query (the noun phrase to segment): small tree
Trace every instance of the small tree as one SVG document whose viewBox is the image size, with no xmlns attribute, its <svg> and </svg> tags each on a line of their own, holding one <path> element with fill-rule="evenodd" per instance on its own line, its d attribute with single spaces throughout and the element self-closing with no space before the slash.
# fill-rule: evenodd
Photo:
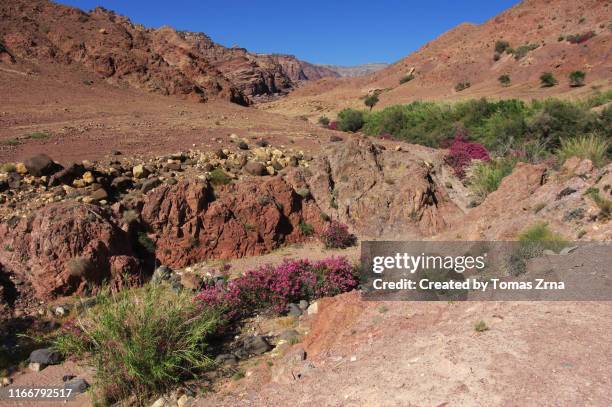
<svg viewBox="0 0 612 407">
<path fill-rule="evenodd" d="M 378 103 L 379 99 L 377 94 L 375 93 L 372 94 L 367 96 L 364 101 L 364 104 L 369 107 L 370 110 Z"/>
<path fill-rule="evenodd" d="M 503 86 L 509 86 L 511 81 L 509 75 L 505 74 L 500 76 L 499 76 L 498 80 L 501 84 Z"/>
<path fill-rule="evenodd" d="M 555 78 L 551 72 L 544 72 L 540 77 L 541 85 L 544 87 L 551 87 L 557 85 L 558 83 L 557 79 Z"/>
<path fill-rule="evenodd" d="M 584 83 L 586 75 L 585 72 L 584 72 L 580 70 L 576 70 L 578 71 L 574 71 L 569 74 L 570 86 L 575 87 L 585 86 L 584 85 Z"/>
</svg>

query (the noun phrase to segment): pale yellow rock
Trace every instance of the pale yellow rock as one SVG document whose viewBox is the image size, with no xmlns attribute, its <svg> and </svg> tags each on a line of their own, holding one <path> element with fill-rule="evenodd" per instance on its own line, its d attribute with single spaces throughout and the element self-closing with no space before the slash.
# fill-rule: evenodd
<svg viewBox="0 0 612 407">
<path fill-rule="evenodd" d="M 83 181 L 87 184 L 91 184 L 95 182 L 95 179 L 91 171 L 88 171 L 84 173 L 82 177 Z"/>
<path fill-rule="evenodd" d="M 140 164 L 135 166 L 134 166 L 132 170 L 133 176 L 138 179 L 140 178 L 144 178 L 148 175 L 148 171 L 144 168 L 144 165 Z"/>
<path fill-rule="evenodd" d="M 275 175 L 276 171 L 273 166 L 269 165 L 271 166 L 267 166 L 266 169 L 269 175 Z"/>
<path fill-rule="evenodd" d="M 20 162 L 19 162 L 15 164 L 15 171 L 20 174 L 27 174 L 28 172 L 28 171 L 24 164 Z"/>
<path fill-rule="evenodd" d="M 85 181 L 82 179 L 75 179 L 73 182 L 73 186 L 76 188 L 84 188 L 86 185 Z"/>
</svg>

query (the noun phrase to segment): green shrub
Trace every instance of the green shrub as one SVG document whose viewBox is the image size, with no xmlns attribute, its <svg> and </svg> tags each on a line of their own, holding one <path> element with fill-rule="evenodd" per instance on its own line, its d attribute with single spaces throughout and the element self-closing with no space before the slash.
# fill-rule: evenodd
<svg viewBox="0 0 612 407">
<path fill-rule="evenodd" d="M 474 329 L 477 332 L 484 332 L 490 329 L 482 319 L 475 324 Z"/>
<path fill-rule="evenodd" d="M 167 391 L 177 384 L 212 366 L 214 362 L 208 356 L 207 338 L 216 331 L 219 325 L 219 316 L 206 308 L 197 307 L 189 295 L 175 292 L 162 285 L 148 285 L 138 291 L 124 291 L 114 294 L 105 293 L 98 296 L 96 307 L 88 309 L 85 314 L 73 323 L 67 323 L 53 345 L 65 355 L 83 357 L 91 361 L 95 369 L 95 386 L 104 399 L 104 404 L 110 404 L 135 396 L 140 404 L 144 404 L 149 397 Z"/>
<path fill-rule="evenodd" d="M 541 74 L 540 79 L 541 85 L 544 87 L 550 87 L 554 86 L 558 84 L 557 80 L 551 72 L 545 72 Z"/>
<path fill-rule="evenodd" d="M 154 241 L 148 236 L 146 232 L 139 232 L 137 236 L 139 245 L 143 248 L 148 252 L 152 254 L 154 254 L 156 250 L 156 245 Z"/>
<path fill-rule="evenodd" d="M 571 157 L 575 156 L 584 159 L 588 159 L 592 161 L 595 166 L 600 167 L 606 162 L 606 156 L 609 146 L 609 141 L 592 134 L 591 135 L 583 136 L 561 140 L 561 145 L 556 153 L 560 162 L 564 162 Z"/>
<path fill-rule="evenodd" d="M 369 95 L 364 99 L 364 104 L 371 110 L 377 104 L 379 100 L 378 94 L 374 93 Z"/>
<path fill-rule="evenodd" d="M 225 185 L 230 183 L 232 179 L 229 176 L 222 168 L 218 167 L 217 167 L 210 172 L 209 176 L 209 180 L 212 185 Z"/>
<path fill-rule="evenodd" d="M 301 220 L 299 223 L 299 229 L 301 233 L 305 236 L 311 236 L 314 232 L 314 227 L 311 225 Z"/>
<path fill-rule="evenodd" d="M 497 190 L 503 178 L 511 173 L 516 163 L 515 159 L 500 159 L 487 162 L 476 160 L 469 166 L 466 172 L 466 178 L 468 187 L 476 196 L 482 200 L 489 194 Z"/>
<path fill-rule="evenodd" d="M 470 87 L 472 83 L 468 82 L 460 82 L 455 85 L 455 90 L 458 92 L 462 91 Z"/>
<path fill-rule="evenodd" d="M 576 87 L 584 86 L 584 83 L 586 75 L 583 71 L 577 70 L 578 71 L 573 71 L 569 74 L 570 86 L 575 87 Z"/>
<path fill-rule="evenodd" d="M 600 210 L 598 217 L 604 220 L 609 220 L 612 216 L 612 201 L 602 196 L 601 196 L 600 192 L 598 188 L 589 188 L 587 193 L 599 208 Z"/>
<path fill-rule="evenodd" d="M 361 129 L 364 123 L 364 116 L 362 112 L 354 109 L 347 108 L 341 111 L 338 115 L 338 128 L 343 131 L 355 132 Z"/>
<path fill-rule="evenodd" d="M 41 140 L 49 138 L 51 136 L 47 133 L 43 132 L 35 132 L 30 134 L 25 137 L 26 139 Z"/>
<path fill-rule="evenodd" d="M 517 61 L 521 59 L 525 56 L 531 51 L 537 49 L 539 46 L 536 44 L 527 44 L 520 46 L 515 50 L 514 51 L 514 56 Z"/>
<path fill-rule="evenodd" d="M 322 116 L 318 118 L 318 123 L 325 127 L 327 127 L 328 126 L 330 121 L 328 117 L 324 116 Z"/>
<path fill-rule="evenodd" d="M 510 76 L 506 74 L 504 74 L 498 77 L 498 81 L 503 85 L 501 86 L 509 86 L 511 82 Z"/>
<path fill-rule="evenodd" d="M 414 79 L 414 75 L 413 74 L 409 74 L 404 76 L 399 80 L 399 84 L 403 84 L 408 82 Z"/>
<path fill-rule="evenodd" d="M 560 235 L 550 230 L 547 223 L 543 222 L 539 222 L 524 230 L 519 236 L 520 247 L 522 248 L 522 252 L 530 257 L 535 257 L 541 254 L 546 249 L 558 252 L 567 245 L 567 241 Z"/>
<path fill-rule="evenodd" d="M 499 54 L 503 54 L 510 46 L 509 41 L 499 40 L 495 42 L 495 52 Z"/>
</svg>

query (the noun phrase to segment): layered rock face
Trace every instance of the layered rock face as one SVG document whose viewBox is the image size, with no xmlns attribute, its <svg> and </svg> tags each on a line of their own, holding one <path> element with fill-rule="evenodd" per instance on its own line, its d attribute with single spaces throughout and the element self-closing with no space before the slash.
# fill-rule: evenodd
<svg viewBox="0 0 612 407">
<path fill-rule="evenodd" d="M 302 62 L 291 56 L 275 57 L 250 53 L 240 48 L 226 48 L 215 43 L 204 34 L 178 31 L 166 26 L 158 29 L 148 29 L 110 11 L 99 7 L 89 13 L 43 0 L 17 0 L 0 4 L 0 14 L 3 23 L 0 27 L 0 56 L 5 55 L 4 59 L 14 62 L 16 57 L 40 63 L 52 62 L 68 65 L 79 65 L 111 83 L 127 85 L 166 95 L 181 95 L 199 101 L 206 101 L 212 98 L 220 98 L 244 105 L 251 103 L 253 97 L 287 92 L 293 88 L 298 80 L 317 79 L 323 75 L 334 76 L 334 72 L 324 69 L 310 69 L 311 65 Z"/>
<path fill-rule="evenodd" d="M 316 202 L 301 197 L 282 178 L 276 177 L 260 182 L 243 182 L 213 189 L 207 182 L 195 180 L 181 182 L 174 186 L 162 186 L 148 195 L 142 210 L 143 223 L 153 232 L 156 242 L 156 256 L 162 263 L 175 267 L 181 267 L 199 261 L 215 258 L 229 258 L 261 254 L 272 250 L 286 243 L 296 242 L 305 238 L 300 229 L 300 223 L 305 223 L 320 231 L 324 223 Z"/>
<path fill-rule="evenodd" d="M 446 227 L 448 218 L 460 213 L 460 209 L 450 201 L 445 190 L 436 179 L 436 166 L 406 151 L 390 151 L 364 137 L 355 137 L 344 143 L 336 145 L 317 158 L 304 178 L 313 196 L 322 210 L 330 216 L 350 225 L 361 235 L 371 237 L 399 238 L 397 237 L 415 238 L 433 235 Z"/>
<path fill-rule="evenodd" d="M 125 284 L 137 284 L 141 279 L 140 262 L 135 256 L 128 234 L 120 228 L 109 214 L 96 206 L 70 202 L 51 204 L 25 218 L 14 218 L 0 225 L 0 263 L 15 275 L 30 281 L 38 296 L 42 298 L 50 298 L 58 295 L 81 294 L 90 292 L 104 282 L 110 284 L 111 288 L 120 288 Z"/>
</svg>

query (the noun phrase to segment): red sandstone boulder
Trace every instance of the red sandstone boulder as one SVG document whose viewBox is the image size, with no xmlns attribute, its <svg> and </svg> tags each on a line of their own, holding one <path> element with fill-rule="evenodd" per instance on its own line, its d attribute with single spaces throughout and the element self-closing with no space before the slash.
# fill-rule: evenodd
<svg viewBox="0 0 612 407">
<path fill-rule="evenodd" d="M 117 288 L 125 284 L 134 283 L 142 278 L 138 260 L 134 258 L 131 245 L 127 233 L 120 229 L 109 215 L 99 207 L 72 202 L 50 204 L 26 218 L 14 218 L 0 225 L 0 261 L 9 271 L 30 281 L 38 296 L 42 298 L 49 298 L 59 295 L 78 294 L 95 291 L 104 281 Z"/>
<path fill-rule="evenodd" d="M 181 267 L 194 262 L 214 258 L 228 258 L 262 254 L 278 247 L 284 243 L 301 241 L 305 238 L 299 227 L 300 222 L 307 223 L 320 230 L 324 222 L 314 201 L 302 198 L 281 178 L 276 177 L 259 182 L 243 182 L 220 187 L 214 191 L 207 182 L 193 180 L 180 182 L 176 185 L 159 187 L 147 196 L 141 215 L 144 222 L 156 235 L 157 258 L 164 264 L 174 267 Z"/>
</svg>

